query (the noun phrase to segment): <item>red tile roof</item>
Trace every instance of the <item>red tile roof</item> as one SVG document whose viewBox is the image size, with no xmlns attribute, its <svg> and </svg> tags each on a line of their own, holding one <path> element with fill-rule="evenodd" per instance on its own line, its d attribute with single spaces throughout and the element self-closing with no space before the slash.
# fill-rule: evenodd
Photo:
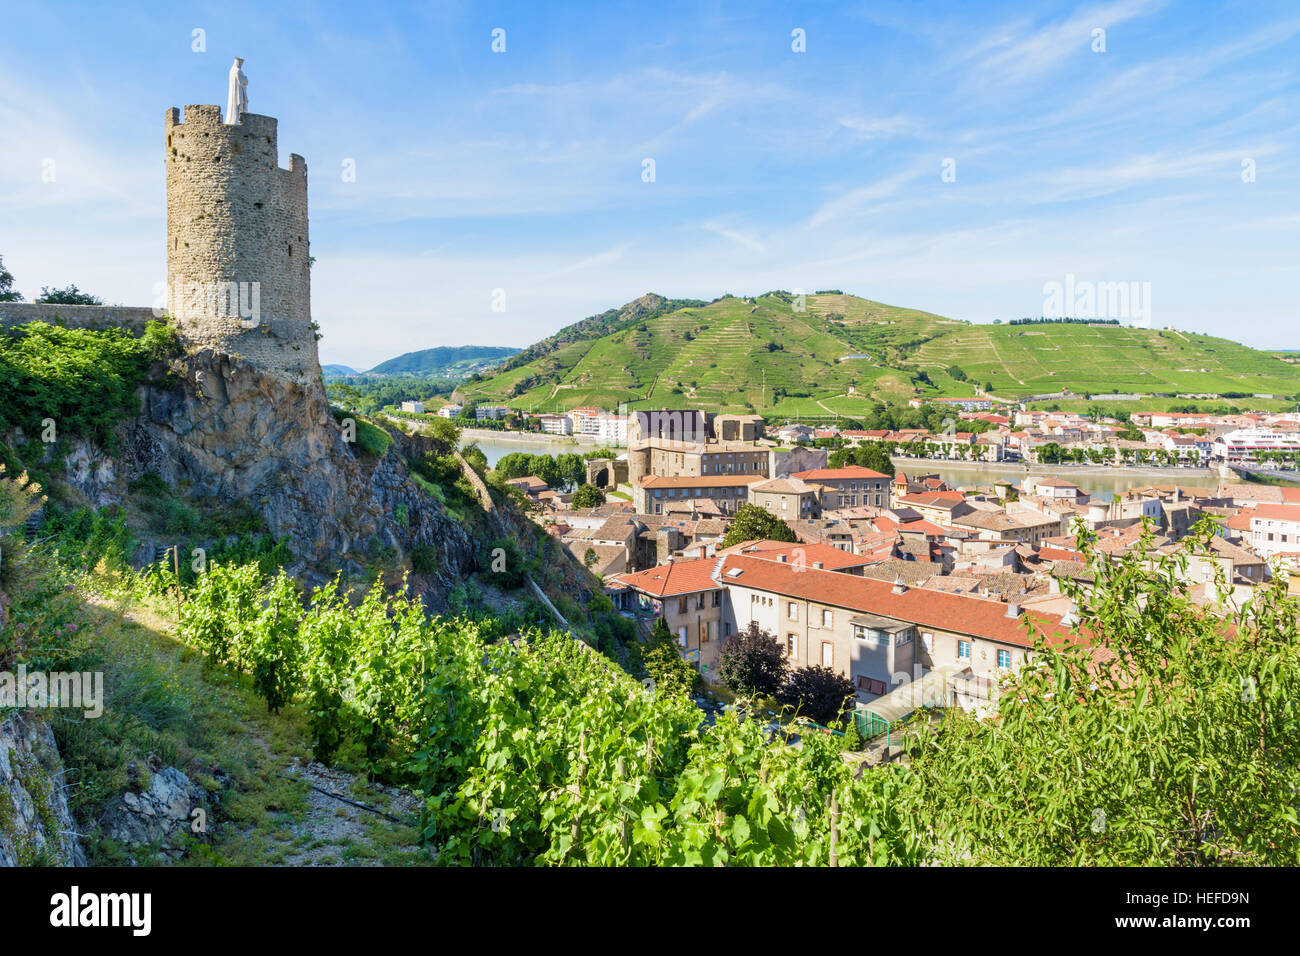
<svg viewBox="0 0 1300 956">
<path fill-rule="evenodd" d="M 620 575 L 615 578 L 618 582 L 656 597 L 674 596 L 714 589 L 720 586 L 712 577 L 712 571 L 718 560 L 711 558 L 675 561 L 638 572 Z"/>
<path fill-rule="evenodd" d="M 808 481 L 876 479 L 889 479 L 889 476 L 860 466 L 848 466 L 843 468 L 833 469 L 815 469 L 792 474 L 793 477 Z"/>
<path fill-rule="evenodd" d="M 1026 624 L 1059 636 L 1066 635 L 1058 615 L 1026 610 L 1020 617 L 1007 617 L 1008 604 L 998 601 L 919 588 L 909 588 L 901 594 L 894 593 L 892 583 L 846 574 L 810 569 L 800 570 L 776 562 L 733 555 L 724 558 L 719 578 L 726 583 L 861 612 L 876 614 L 941 630 L 985 638 L 1022 647 L 1033 647 L 1033 636 Z"/>
<path fill-rule="evenodd" d="M 928 491 L 920 493 L 896 496 L 895 503 L 914 506 L 943 508 L 950 510 L 954 507 L 964 503 L 964 497 L 960 492 L 952 491 Z"/>
<path fill-rule="evenodd" d="M 1274 520 L 1295 521 L 1300 521 L 1300 506 L 1289 504 L 1259 504 L 1253 510 L 1247 513 L 1253 518 L 1261 518 Z"/>
<path fill-rule="evenodd" d="M 893 520 L 893 514 L 878 516 L 872 522 L 873 526 L 880 532 L 894 531 L 912 533 L 922 533 L 928 536 L 946 536 L 952 533 L 952 529 L 946 528 L 923 519 L 904 521 Z"/>
<path fill-rule="evenodd" d="M 1080 561 L 1083 557 L 1082 553 L 1075 550 L 1045 546 L 1038 549 L 1037 554 L 1041 559 L 1055 561 Z"/>
<path fill-rule="evenodd" d="M 823 543 L 791 543 L 766 540 L 752 540 L 724 549 L 720 549 L 717 554 L 743 554 L 747 556 L 790 564 L 795 567 L 801 559 L 805 567 L 813 568 L 820 564 L 824 569 L 833 571 L 862 566 L 874 563 L 874 558 L 865 558 Z"/>
</svg>

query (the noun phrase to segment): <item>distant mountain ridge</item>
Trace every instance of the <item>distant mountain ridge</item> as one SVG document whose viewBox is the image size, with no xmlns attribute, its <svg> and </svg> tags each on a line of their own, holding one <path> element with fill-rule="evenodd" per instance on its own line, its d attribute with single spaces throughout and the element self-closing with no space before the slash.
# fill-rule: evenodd
<svg viewBox="0 0 1300 956">
<path fill-rule="evenodd" d="M 397 374 L 436 375 L 450 370 L 465 376 L 487 369 L 520 352 L 518 348 L 468 345 L 455 347 L 444 346 L 409 352 L 380 363 L 362 374 L 390 375 Z"/>
</svg>

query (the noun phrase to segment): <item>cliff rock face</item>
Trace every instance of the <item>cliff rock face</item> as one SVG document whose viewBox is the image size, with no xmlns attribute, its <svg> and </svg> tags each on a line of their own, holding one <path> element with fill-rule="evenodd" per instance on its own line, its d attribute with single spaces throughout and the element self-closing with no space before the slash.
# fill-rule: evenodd
<svg viewBox="0 0 1300 956">
<path fill-rule="evenodd" d="M 298 382 L 264 371 L 240 358 L 205 348 L 173 362 L 174 383 L 143 388 L 141 413 L 119 429 L 121 452 L 115 459 L 85 444 L 74 446 L 64 465 L 67 479 L 98 507 L 121 499 L 128 481 L 150 471 L 183 490 L 187 497 L 229 503 L 244 501 L 261 514 L 273 536 L 287 536 L 290 550 L 318 573 L 332 574 L 335 569 L 355 570 L 375 548 L 392 548 L 401 556 L 417 545 L 432 544 L 438 548 L 441 570 L 431 585 L 444 596 L 475 563 L 475 547 L 468 533 L 432 498 L 409 479 L 408 457 L 426 450 L 419 439 L 399 435 L 377 460 L 358 454 L 331 413 L 320 381 Z M 405 523 L 397 521 L 399 506 L 404 506 Z"/>
<path fill-rule="evenodd" d="M 51 728 L 41 719 L 20 712 L 0 722 L 0 866 L 33 865 L 88 865 L 68 808 L 64 784 L 64 769 Z"/>
</svg>

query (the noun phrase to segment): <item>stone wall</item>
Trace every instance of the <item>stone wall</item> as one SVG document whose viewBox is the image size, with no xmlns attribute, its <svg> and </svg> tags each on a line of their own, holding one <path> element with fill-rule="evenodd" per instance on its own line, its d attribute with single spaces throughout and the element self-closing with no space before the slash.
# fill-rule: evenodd
<svg viewBox="0 0 1300 956">
<path fill-rule="evenodd" d="M 37 303 L 0 302 L 0 327 L 8 327 L 38 321 L 79 329 L 94 329 L 123 328 L 138 336 L 142 334 L 148 321 L 155 318 L 151 307 L 69 305 Z"/>
<path fill-rule="evenodd" d="M 804 471 L 828 468 L 829 451 L 824 448 L 813 448 L 805 446 L 798 446 L 787 450 L 773 449 L 771 453 L 771 467 L 768 473 L 773 477 L 786 477 L 792 474 Z"/>
<path fill-rule="evenodd" d="M 615 488 L 622 483 L 626 483 L 629 479 L 629 462 L 624 459 L 589 459 L 586 465 L 586 482 L 600 488 Z"/>
<path fill-rule="evenodd" d="M 316 340 L 310 317 L 309 248 L 306 162 L 293 153 L 288 170 L 278 167 L 277 120 L 267 116 L 243 113 L 240 124 L 224 124 L 218 105 L 186 105 L 183 123 L 175 107 L 165 112 L 168 282 L 168 310 L 187 345 L 244 357 L 266 371 L 300 381 L 320 377 Z M 249 314 L 256 295 L 256 315 Z"/>
</svg>

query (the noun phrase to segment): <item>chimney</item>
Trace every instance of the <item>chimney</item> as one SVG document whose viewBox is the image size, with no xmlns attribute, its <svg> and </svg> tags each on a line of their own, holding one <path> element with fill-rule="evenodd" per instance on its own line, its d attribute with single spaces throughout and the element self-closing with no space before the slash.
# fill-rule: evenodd
<svg viewBox="0 0 1300 956">
<path fill-rule="evenodd" d="M 1021 614 L 1021 607 L 1019 603 L 1010 602 L 1007 606 L 1005 617 L 1010 618 L 1018 618 Z"/>
<path fill-rule="evenodd" d="M 908 588 L 906 587 L 900 575 L 900 576 L 897 576 L 892 589 L 892 593 L 897 594 L 902 594 L 907 592 Z"/>
<path fill-rule="evenodd" d="M 1077 607 L 1074 601 L 1071 601 L 1065 613 L 1061 618 L 1060 622 L 1062 626 L 1072 628 L 1075 626 L 1076 622 L 1075 614 Z"/>
</svg>

